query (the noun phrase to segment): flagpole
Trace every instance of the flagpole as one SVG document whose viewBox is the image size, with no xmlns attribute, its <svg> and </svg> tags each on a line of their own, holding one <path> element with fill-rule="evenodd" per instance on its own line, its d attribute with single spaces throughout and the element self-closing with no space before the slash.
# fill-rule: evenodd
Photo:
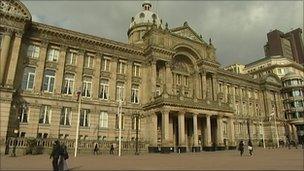
<svg viewBox="0 0 304 171">
<path fill-rule="evenodd" d="M 81 92 L 80 89 L 77 93 L 78 105 L 78 115 L 76 129 L 75 144 L 75 146 L 74 157 L 78 156 L 77 155 L 78 146 L 79 128 L 80 120 L 81 104 Z"/>
</svg>

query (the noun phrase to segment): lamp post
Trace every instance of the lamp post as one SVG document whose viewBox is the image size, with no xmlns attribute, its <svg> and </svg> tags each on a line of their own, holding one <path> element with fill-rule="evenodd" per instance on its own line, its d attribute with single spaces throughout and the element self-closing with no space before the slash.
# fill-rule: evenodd
<svg viewBox="0 0 304 171">
<path fill-rule="evenodd" d="M 80 89 L 75 93 L 77 93 L 78 109 L 78 115 L 77 120 L 76 131 L 75 142 L 74 157 L 76 157 L 77 156 L 78 144 L 79 130 L 80 120 L 81 104 L 81 89 Z"/>
<path fill-rule="evenodd" d="M 121 156 L 121 141 L 122 127 L 122 120 L 121 115 L 122 111 L 121 113 L 122 109 L 122 101 L 120 98 L 118 105 L 118 110 L 119 124 L 119 139 L 118 137 L 119 141 L 119 151 L 118 155 Z"/>
<path fill-rule="evenodd" d="M 132 115 L 132 119 L 135 119 L 135 123 L 136 129 L 135 127 L 136 131 L 136 140 L 135 149 L 136 147 L 135 155 L 139 155 L 139 146 L 138 148 L 139 144 L 139 138 L 138 140 L 139 132 L 139 119 L 144 117 L 142 116 L 144 115 L 140 114 L 138 111 L 136 112 Z"/>
<path fill-rule="evenodd" d="M 261 120 L 262 132 L 262 136 L 263 144 L 263 148 L 266 148 L 265 137 L 264 127 L 264 123 L 262 122 L 264 122 L 261 116 Z"/>
</svg>

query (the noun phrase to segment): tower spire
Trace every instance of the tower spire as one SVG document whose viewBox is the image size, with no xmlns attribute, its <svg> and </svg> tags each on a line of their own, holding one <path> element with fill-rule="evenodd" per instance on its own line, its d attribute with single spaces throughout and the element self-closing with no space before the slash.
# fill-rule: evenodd
<svg viewBox="0 0 304 171">
<path fill-rule="evenodd" d="M 144 4 L 143 2 L 142 7 L 145 9 L 143 10 L 148 10 L 149 11 L 151 9 L 152 5 L 150 2 L 151 1 L 144 1 Z"/>
</svg>

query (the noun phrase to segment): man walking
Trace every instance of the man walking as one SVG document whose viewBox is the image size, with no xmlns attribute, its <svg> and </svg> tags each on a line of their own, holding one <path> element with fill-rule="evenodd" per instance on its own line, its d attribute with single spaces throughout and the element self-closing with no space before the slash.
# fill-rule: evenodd
<svg viewBox="0 0 304 171">
<path fill-rule="evenodd" d="M 244 144 L 242 140 L 241 140 L 239 144 L 238 150 L 240 151 L 240 155 L 242 156 L 244 152 Z"/>
<path fill-rule="evenodd" d="M 50 159 L 53 158 L 52 162 L 53 170 L 53 171 L 57 171 L 59 170 L 58 165 L 59 158 L 61 149 L 60 148 L 60 143 L 57 139 L 53 145 L 53 147 L 50 157 Z"/>
</svg>

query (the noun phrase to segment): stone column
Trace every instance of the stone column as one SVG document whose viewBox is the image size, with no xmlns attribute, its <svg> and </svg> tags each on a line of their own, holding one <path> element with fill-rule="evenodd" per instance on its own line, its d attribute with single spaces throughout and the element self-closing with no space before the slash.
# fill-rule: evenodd
<svg viewBox="0 0 304 171">
<path fill-rule="evenodd" d="M 55 84 L 55 91 L 54 89 L 55 94 L 60 95 L 62 91 L 63 80 L 64 78 L 64 73 L 65 59 L 66 55 L 67 47 L 62 45 L 60 48 L 60 52 L 58 60 L 58 67 L 57 67 L 58 69 L 56 73 Z"/>
<path fill-rule="evenodd" d="M 179 136 L 178 143 L 179 146 L 183 146 L 187 145 L 185 143 L 185 113 L 179 112 L 178 115 L 178 132 Z"/>
<path fill-rule="evenodd" d="M 77 65 L 76 69 L 75 84 L 75 89 L 76 91 L 81 90 L 82 92 L 82 88 L 83 72 L 83 66 L 84 60 L 85 50 L 79 50 L 77 57 Z"/>
<path fill-rule="evenodd" d="M 229 134 L 230 144 L 231 146 L 235 146 L 235 136 L 234 127 L 233 118 L 229 118 L 228 122 L 229 121 L 228 125 L 229 123 Z"/>
<path fill-rule="evenodd" d="M 193 114 L 193 132 L 194 140 L 193 138 L 194 142 L 194 147 L 198 147 L 198 137 L 197 122 L 197 114 Z"/>
<path fill-rule="evenodd" d="M 50 44 L 46 41 L 42 41 L 41 43 L 40 50 L 39 58 L 37 64 L 36 73 L 37 73 L 35 78 L 34 85 L 34 92 L 36 93 L 40 93 L 42 89 L 42 85 L 44 77 L 44 73 L 45 61 L 46 60 L 48 44 Z"/>
<path fill-rule="evenodd" d="M 153 112 L 150 117 L 151 117 L 150 128 L 151 135 L 150 140 L 150 146 L 155 147 L 157 146 L 157 115 Z"/>
<path fill-rule="evenodd" d="M 59 138 L 60 124 L 61 108 L 61 106 L 52 106 L 51 120 L 50 127 L 50 138 Z"/>
<path fill-rule="evenodd" d="M 206 99 L 207 88 L 206 73 L 207 72 L 202 72 L 201 75 L 201 82 L 202 80 L 201 84 L 202 98 L 205 99 Z"/>
<path fill-rule="evenodd" d="M 222 116 L 218 116 L 217 119 L 217 144 L 218 146 L 222 146 L 223 144 L 223 131 L 222 124 L 223 126 Z"/>
<path fill-rule="evenodd" d="M 165 77 L 166 81 L 165 79 L 166 83 L 166 89 L 168 93 L 168 94 L 172 94 L 172 89 L 173 79 L 172 75 L 171 68 L 170 69 L 171 64 L 170 62 L 166 62 L 166 75 Z"/>
<path fill-rule="evenodd" d="M 217 91 L 218 83 L 217 78 L 215 74 L 213 74 L 212 77 L 212 92 L 213 100 L 217 100 Z"/>
<path fill-rule="evenodd" d="M 127 67 L 126 74 L 126 79 L 127 77 L 125 84 L 125 99 L 126 103 L 131 103 L 131 93 L 132 81 L 133 71 L 132 73 L 133 66 L 132 68 L 133 64 L 133 61 L 127 61 L 126 66 L 127 64 L 126 69 Z"/>
<path fill-rule="evenodd" d="M 115 101 L 116 99 L 116 78 L 117 70 L 118 58 L 114 58 L 114 56 L 111 61 L 110 67 L 111 79 L 109 81 L 109 98 L 111 101 Z"/>
<path fill-rule="evenodd" d="M 195 93 L 195 98 L 201 99 L 201 95 L 202 97 L 201 93 L 200 80 L 199 73 L 195 73 L 194 76 L 195 80 L 194 85 L 195 83 L 195 91 L 194 89 Z"/>
<path fill-rule="evenodd" d="M 297 143 L 298 142 L 297 129 L 295 125 L 293 124 L 292 123 L 292 127 L 294 135 L 294 139 Z"/>
<path fill-rule="evenodd" d="M 7 61 L 10 48 L 10 46 L 12 34 L 10 31 L 6 31 L 3 35 L 2 46 L 1 52 L 1 56 L 0 61 L 1 61 L 0 74 L 0 84 L 1 86 L 4 81 L 2 80 L 6 77 L 4 77 L 6 66 Z"/>
<path fill-rule="evenodd" d="M 151 66 L 150 74 L 151 78 L 150 76 L 151 82 L 151 95 L 150 99 L 153 99 L 155 95 L 156 89 L 156 61 L 151 61 L 151 65 L 150 68 Z"/>
<path fill-rule="evenodd" d="M 169 139 L 169 110 L 165 110 L 163 111 L 162 112 L 162 145 L 164 146 L 168 145 Z"/>
<path fill-rule="evenodd" d="M 96 56 L 94 67 L 93 73 L 93 77 L 94 79 L 92 81 L 92 96 L 93 100 L 97 100 L 98 99 L 100 84 L 100 78 L 101 64 L 101 60 L 102 54 L 97 53 L 95 56 Z"/>
<path fill-rule="evenodd" d="M 209 147 L 213 146 L 212 145 L 211 138 L 211 128 L 210 115 L 206 115 L 206 127 L 205 132 L 204 136 L 205 135 L 204 139 L 205 141 L 205 145 Z"/>
<path fill-rule="evenodd" d="M 9 63 L 9 65 L 7 69 L 7 75 L 5 85 L 11 87 L 13 87 L 14 82 L 16 74 L 16 70 L 19 57 L 20 50 L 22 38 L 22 33 L 15 33 L 15 36 L 12 47 L 11 56 Z M 2 64 L 2 61 L 1 62 Z"/>
</svg>

